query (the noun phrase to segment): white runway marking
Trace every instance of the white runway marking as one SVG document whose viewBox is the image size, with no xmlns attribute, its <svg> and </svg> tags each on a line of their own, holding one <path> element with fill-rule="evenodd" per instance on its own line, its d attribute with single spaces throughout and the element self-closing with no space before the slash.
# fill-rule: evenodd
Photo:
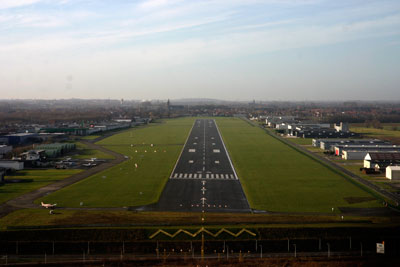
<svg viewBox="0 0 400 267">
<path fill-rule="evenodd" d="M 188 152 L 193 153 L 197 152 L 196 151 L 196 149 L 189 149 Z"/>
<path fill-rule="evenodd" d="M 213 149 L 213 152 L 216 153 L 220 153 L 220 149 Z"/>
<path fill-rule="evenodd" d="M 193 160 L 189 160 L 189 164 L 193 164 L 195 162 Z"/>
<path fill-rule="evenodd" d="M 231 174 L 217 174 L 209 173 L 209 172 L 205 174 L 205 176 L 199 173 L 174 173 L 174 175 L 169 178 L 171 179 L 205 179 L 224 180 L 236 180 L 235 176 Z"/>
</svg>

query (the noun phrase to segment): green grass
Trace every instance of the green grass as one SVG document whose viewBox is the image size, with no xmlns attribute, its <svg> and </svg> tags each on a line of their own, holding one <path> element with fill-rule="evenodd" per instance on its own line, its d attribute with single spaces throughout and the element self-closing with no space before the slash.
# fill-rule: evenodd
<svg viewBox="0 0 400 267">
<path fill-rule="evenodd" d="M 83 140 L 93 140 L 102 136 L 99 135 L 90 135 L 82 137 Z"/>
<path fill-rule="evenodd" d="M 66 210 L 56 209 L 51 217 L 47 209 L 27 209 L 15 211 L 0 219 L 0 229 L 5 229 L 9 226 L 25 227 L 29 226 L 78 225 L 83 226 L 89 224 L 111 224 L 115 227 L 124 224 L 146 224 L 137 228 L 151 228 L 155 227 L 160 228 L 156 225 L 163 225 L 163 229 L 167 228 L 166 223 L 172 226 L 186 225 L 183 227 L 201 227 L 202 223 L 200 213 L 179 212 L 139 212 L 135 213 L 127 211 Z M 309 215 L 293 215 L 247 214 L 219 213 L 205 213 L 207 228 L 218 226 L 225 227 L 231 225 L 237 228 L 239 223 L 244 227 L 299 227 L 299 224 L 309 224 L 308 226 L 317 227 L 321 224 L 336 226 L 346 224 L 353 222 L 351 226 L 359 226 L 365 224 L 383 224 L 398 223 L 398 219 L 394 220 L 383 217 L 368 217 L 346 216 L 346 221 L 343 222 L 340 215 L 333 216 Z M 371 221 L 364 223 L 359 221 Z"/>
<path fill-rule="evenodd" d="M 300 145 L 310 145 L 311 147 L 312 143 L 312 139 L 310 138 L 287 138 L 285 139 L 293 143 Z"/>
<path fill-rule="evenodd" d="M 115 158 L 111 155 L 95 149 L 91 149 L 86 145 L 85 144 L 80 142 L 76 142 L 76 148 L 75 152 L 78 154 L 73 155 L 72 158 L 77 159 L 87 159 L 91 158 L 106 159 L 113 159 Z"/>
<path fill-rule="evenodd" d="M 362 133 L 370 137 L 379 137 L 383 138 L 388 137 L 395 137 L 399 138 L 400 136 L 400 131 L 396 130 L 394 131 L 387 127 L 384 127 L 384 129 L 380 129 L 363 127 L 350 127 L 350 130 L 357 133 Z"/>
<path fill-rule="evenodd" d="M 194 121 L 194 118 L 182 118 L 178 119 L 165 120 L 161 123 L 153 124 L 143 128 L 135 128 L 112 136 L 103 140 L 98 143 L 112 150 L 128 156 L 129 160 L 100 173 L 90 177 L 75 184 L 49 195 L 38 201 L 57 202 L 60 206 L 75 207 L 80 207 L 82 201 L 84 207 L 107 207 L 136 206 L 149 204 L 157 201 L 174 166 Z M 135 169 L 135 163 L 139 165 Z"/>
<path fill-rule="evenodd" d="M 12 183 L 6 183 L 0 186 L 0 203 L 3 203 L 11 199 L 39 188 L 56 181 L 64 179 L 81 171 L 82 170 L 75 170 L 71 169 L 63 170 L 51 169 L 46 170 L 24 170 L 18 171 L 14 174 L 6 177 L 6 179 L 20 179 L 28 182 Z"/>
<path fill-rule="evenodd" d="M 247 197 L 252 208 L 262 210 L 286 212 L 330 212 L 332 207 L 380 207 L 381 203 L 376 200 L 360 203 L 350 204 L 343 198 L 350 197 L 372 197 L 369 193 L 362 190 L 325 166 L 265 133 L 265 131 L 257 127 L 250 127 L 249 124 L 238 118 L 220 119 L 217 120 L 225 142 L 242 183 Z"/>
</svg>

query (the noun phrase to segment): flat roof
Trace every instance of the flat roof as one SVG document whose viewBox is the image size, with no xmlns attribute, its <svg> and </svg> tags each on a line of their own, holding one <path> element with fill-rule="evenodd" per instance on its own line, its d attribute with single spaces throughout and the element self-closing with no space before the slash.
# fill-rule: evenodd
<svg viewBox="0 0 400 267">
<path fill-rule="evenodd" d="M 9 134 L 4 136 L 20 136 L 20 137 L 33 135 L 37 135 L 37 133 L 17 133 L 13 134 Z"/>
<path fill-rule="evenodd" d="M 394 166 L 389 166 L 386 168 L 390 168 L 392 170 L 399 170 L 400 172 L 400 166 L 396 166 L 398 165 Z"/>
</svg>

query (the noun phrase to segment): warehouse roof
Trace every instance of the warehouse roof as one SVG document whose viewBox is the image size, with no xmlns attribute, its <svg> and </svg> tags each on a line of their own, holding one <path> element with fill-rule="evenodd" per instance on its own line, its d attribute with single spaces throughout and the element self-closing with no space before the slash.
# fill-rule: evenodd
<svg viewBox="0 0 400 267">
<path fill-rule="evenodd" d="M 400 153 L 392 153 L 376 152 L 371 152 L 366 155 L 365 160 L 400 160 Z"/>
</svg>

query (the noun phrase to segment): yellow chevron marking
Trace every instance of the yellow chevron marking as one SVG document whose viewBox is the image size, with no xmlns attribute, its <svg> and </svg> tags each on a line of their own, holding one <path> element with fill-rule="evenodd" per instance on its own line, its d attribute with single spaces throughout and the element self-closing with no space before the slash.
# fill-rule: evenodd
<svg viewBox="0 0 400 267">
<path fill-rule="evenodd" d="M 175 238 L 178 234 L 183 233 L 193 238 L 204 232 L 214 237 L 217 237 L 224 232 L 229 234 L 234 237 L 237 237 L 244 233 L 244 232 L 249 234 L 253 236 L 256 236 L 256 234 L 244 228 L 241 229 L 238 233 L 234 233 L 224 228 L 221 229 L 217 232 L 215 234 L 211 232 L 203 227 L 194 233 L 192 233 L 186 230 L 182 229 L 177 230 L 175 233 L 171 234 L 161 229 L 157 230 L 157 231 L 148 237 L 151 239 L 162 233 L 163 234 L 171 238 Z"/>
</svg>

